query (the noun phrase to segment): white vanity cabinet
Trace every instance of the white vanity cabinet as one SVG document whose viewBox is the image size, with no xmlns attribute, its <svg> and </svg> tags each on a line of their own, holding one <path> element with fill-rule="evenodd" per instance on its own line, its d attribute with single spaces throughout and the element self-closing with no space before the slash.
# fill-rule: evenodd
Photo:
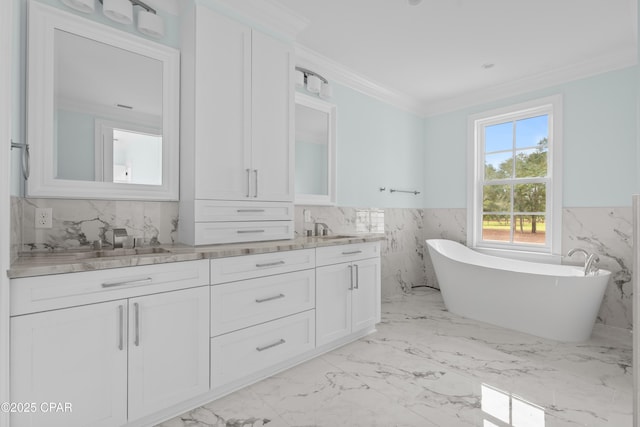
<svg viewBox="0 0 640 427">
<path fill-rule="evenodd" d="M 11 357 L 11 398 L 17 402 L 69 402 L 72 406 L 72 412 L 50 414 L 39 410 L 29 414 L 12 414 L 12 426 L 109 426 L 122 425 L 205 393 L 209 390 L 209 311 L 208 260 L 36 277 L 12 280 Z"/>
<path fill-rule="evenodd" d="M 380 252 L 378 243 L 365 243 L 317 248 L 316 291 L 316 343 L 318 347 L 333 342 L 349 335 L 373 326 L 380 321 L 380 291 L 381 287 L 380 266 Z"/>
<path fill-rule="evenodd" d="M 212 260 L 211 272 L 212 276 L 211 357 L 211 385 L 214 390 L 248 379 L 263 372 L 265 376 L 269 369 L 307 352 L 312 351 L 315 347 L 315 249 L 291 251 Z"/>
<path fill-rule="evenodd" d="M 185 244 L 203 244 L 286 239 L 293 237 L 294 157 L 293 135 L 294 89 L 292 80 L 294 65 L 291 45 L 264 34 L 197 3 L 184 14 L 182 23 L 181 178 L 180 235 Z"/>
</svg>

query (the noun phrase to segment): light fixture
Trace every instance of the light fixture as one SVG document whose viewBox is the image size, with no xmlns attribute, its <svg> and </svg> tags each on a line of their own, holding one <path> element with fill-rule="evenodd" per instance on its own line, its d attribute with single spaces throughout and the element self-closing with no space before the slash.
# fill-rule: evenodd
<svg viewBox="0 0 640 427">
<path fill-rule="evenodd" d="M 84 13 L 93 13 L 95 9 L 95 0 L 61 0 L 63 4 L 69 7 Z"/>
<path fill-rule="evenodd" d="M 133 4 L 128 0 L 100 0 L 103 4 L 103 14 L 108 18 L 116 22 L 123 24 L 132 24 L 133 20 Z"/>
<path fill-rule="evenodd" d="M 312 71 L 301 67 L 295 67 L 296 73 L 296 85 L 301 88 L 306 88 L 307 91 L 314 94 L 318 94 L 322 98 L 330 98 L 332 95 L 332 89 L 327 79 Z"/>
<path fill-rule="evenodd" d="M 407 0 L 408 4 L 412 6 L 416 6 L 420 4 L 423 1 L 421 0 Z"/>
<path fill-rule="evenodd" d="M 155 10 L 140 0 L 99 0 L 103 8 L 102 12 L 108 18 L 121 24 L 129 25 L 133 23 L 133 7 L 138 6 L 142 8 L 137 14 L 137 27 L 139 32 L 145 35 L 156 38 L 161 38 L 165 35 L 164 24 L 164 20 L 159 16 Z M 59 0 L 64 4 L 69 7 L 85 13 L 93 13 L 95 9 L 95 0 Z"/>
<path fill-rule="evenodd" d="M 163 19 L 154 12 L 146 10 L 140 10 L 137 15 L 138 23 L 137 21 L 138 30 L 142 33 L 155 38 L 162 38 L 164 35 L 164 23 Z"/>
</svg>

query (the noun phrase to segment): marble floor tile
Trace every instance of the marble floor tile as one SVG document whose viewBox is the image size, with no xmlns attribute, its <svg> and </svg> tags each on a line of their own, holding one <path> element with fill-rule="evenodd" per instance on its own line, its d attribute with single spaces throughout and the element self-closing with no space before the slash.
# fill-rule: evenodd
<svg viewBox="0 0 640 427">
<path fill-rule="evenodd" d="M 454 427 L 458 426 L 497 427 L 519 426 L 538 427 L 592 426 L 597 427 L 624 427 L 632 425 L 631 335 L 605 326 L 598 326 L 590 340 L 582 343 L 561 343 L 459 317 L 446 311 L 439 292 L 432 289 L 415 289 L 412 295 L 399 296 L 383 304 L 383 320 L 375 333 L 162 424 L 161 427 L 276 426 L 379 426 Z"/>
</svg>

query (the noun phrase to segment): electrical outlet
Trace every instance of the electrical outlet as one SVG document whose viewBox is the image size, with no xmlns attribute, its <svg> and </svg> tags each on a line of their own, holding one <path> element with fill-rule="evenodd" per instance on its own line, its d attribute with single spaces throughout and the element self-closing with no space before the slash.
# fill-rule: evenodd
<svg viewBox="0 0 640 427">
<path fill-rule="evenodd" d="M 48 229 L 52 229 L 52 208 L 35 208 L 35 228 Z"/>
</svg>

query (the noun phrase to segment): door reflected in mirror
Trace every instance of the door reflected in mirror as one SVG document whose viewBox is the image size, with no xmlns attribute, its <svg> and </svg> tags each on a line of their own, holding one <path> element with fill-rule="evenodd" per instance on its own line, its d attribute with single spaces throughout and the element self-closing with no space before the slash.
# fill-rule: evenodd
<svg viewBox="0 0 640 427">
<path fill-rule="evenodd" d="M 325 101 L 300 93 L 296 93 L 295 126 L 295 178 L 296 204 L 335 205 L 335 118 L 336 106 Z"/>
<path fill-rule="evenodd" d="M 161 61 L 85 37 L 57 29 L 54 32 L 54 128 L 54 175 L 56 179 L 151 185 L 162 185 L 162 115 L 163 65 Z"/>
</svg>

